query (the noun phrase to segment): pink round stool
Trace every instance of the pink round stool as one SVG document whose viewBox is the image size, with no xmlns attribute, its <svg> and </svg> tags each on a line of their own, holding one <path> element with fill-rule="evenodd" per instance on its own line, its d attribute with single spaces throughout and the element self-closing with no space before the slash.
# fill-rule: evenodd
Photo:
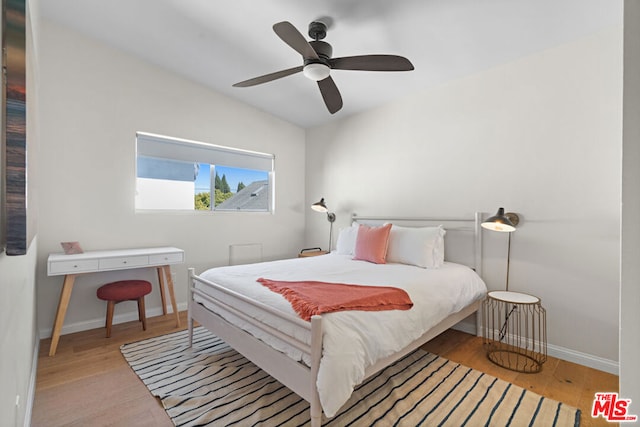
<svg viewBox="0 0 640 427">
<path fill-rule="evenodd" d="M 143 330 L 146 330 L 146 318 L 144 302 L 144 296 L 151 292 L 152 287 L 150 282 L 143 280 L 124 280 L 106 284 L 97 289 L 97 297 L 108 302 L 107 306 L 106 323 L 106 337 L 110 338 L 115 304 L 124 301 L 134 300 L 138 302 L 138 307 L 139 321 L 141 321 L 143 326 Z"/>
</svg>

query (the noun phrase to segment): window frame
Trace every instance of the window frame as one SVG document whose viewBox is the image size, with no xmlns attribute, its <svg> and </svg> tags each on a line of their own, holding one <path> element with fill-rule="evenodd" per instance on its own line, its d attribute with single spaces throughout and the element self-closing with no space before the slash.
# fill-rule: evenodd
<svg viewBox="0 0 640 427">
<path fill-rule="evenodd" d="M 145 132 L 137 131 L 135 141 L 135 193 L 134 208 L 136 213 L 185 213 L 190 212 L 201 213 L 246 213 L 273 214 L 275 210 L 275 155 L 267 153 L 225 146 L 203 142 Z M 138 208 L 139 167 L 138 162 L 140 156 L 176 161 L 189 162 L 196 164 L 208 164 L 210 168 L 210 205 L 208 210 L 194 208 L 190 209 L 154 208 Z M 215 209 L 215 192 L 214 185 L 216 167 L 222 167 L 266 172 L 268 181 L 268 200 L 266 209 Z M 194 190 L 193 198 L 197 194 Z"/>
</svg>

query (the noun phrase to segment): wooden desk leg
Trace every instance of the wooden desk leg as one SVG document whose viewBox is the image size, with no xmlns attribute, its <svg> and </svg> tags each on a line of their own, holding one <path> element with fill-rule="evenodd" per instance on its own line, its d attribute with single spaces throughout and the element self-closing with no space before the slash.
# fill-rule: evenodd
<svg viewBox="0 0 640 427">
<path fill-rule="evenodd" d="M 52 333 L 52 337 L 49 352 L 49 356 L 54 356 L 56 352 L 61 330 L 63 325 L 70 298 L 74 284 L 76 275 L 72 274 L 67 276 L 66 274 L 60 296 Z"/>
<path fill-rule="evenodd" d="M 160 291 L 162 306 L 163 314 L 165 315 L 167 314 L 166 299 L 165 292 L 165 288 L 164 271 L 163 266 L 159 266 L 161 267 L 157 267 L 157 272 Z"/>
<path fill-rule="evenodd" d="M 180 327 L 180 321 L 179 314 L 175 297 L 174 287 L 172 278 L 171 273 L 170 266 L 166 264 L 163 268 L 165 273 L 166 278 L 172 307 L 176 320 L 176 327 Z"/>
<path fill-rule="evenodd" d="M 167 315 L 166 306 L 164 292 L 164 284 L 166 279 L 167 288 L 169 292 L 169 295 L 173 312 L 176 319 L 176 327 L 180 327 L 180 320 L 176 302 L 174 289 L 173 282 L 170 269 L 170 265 L 165 265 L 158 268 L 158 274 L 161 286 L 161 295 L 163 306 L 163 313 Z"/>
</svg>

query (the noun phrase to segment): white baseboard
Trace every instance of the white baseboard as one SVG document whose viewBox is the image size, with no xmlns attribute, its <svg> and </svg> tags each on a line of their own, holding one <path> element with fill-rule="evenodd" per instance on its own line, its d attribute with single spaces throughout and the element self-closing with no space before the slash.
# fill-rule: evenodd
<svg viewBox="0 0 640 427">
<path fill-rule="evenodd" d="M 105 325 L 105 318 L 104 315 L 102 317 L 85 321 L 62 325 L 61 335 L 94 329 L 103 328 Z M 113 324 L 117 324 L 131 321 L 138 320 L 138 311 L 133 311 L 131 312 L 118 315 L 114 315 Z M 146 310 L 146 318 L 158 316 L 163 314 L 161 306 Z M 39 330 L 40 339 L 49 338 L 52 334 L 52 328 L 47 328 Z M 186 302 L 182 303 L 178 303 L 178 311 L 183 311 L 187 310 L 188 306 Z M 171 313 L 171 308 L 169 305 L 166 310 Z"/>
<path fill-rule="evenodd" d="M 619 375 L 619 362 L 612 360 L 573 350 L 564 347 L 551 344 L 547 344 L 547 355 L 553 357 L 599 370 L 616 375 Z M 476 335 L 476 323 L 468 322 L 463 321 L 455 325 L 453 329 L 474 335 Z"/>
<path fill-rule="evenodd" d="M 476 335 L 476 327 L 475 323 L 472 323 L 463 321 L 456 324 L 453 328 L 453 329 L 473 335 Z"/>
<path fill-rule="evenodd" d="M 559 346 L 548 344 L 547 349 L 548 355 L 553 357 L 582 365 L 616 375 L 619 375 L 619 362 L 580 352 Z"/>
</svg>

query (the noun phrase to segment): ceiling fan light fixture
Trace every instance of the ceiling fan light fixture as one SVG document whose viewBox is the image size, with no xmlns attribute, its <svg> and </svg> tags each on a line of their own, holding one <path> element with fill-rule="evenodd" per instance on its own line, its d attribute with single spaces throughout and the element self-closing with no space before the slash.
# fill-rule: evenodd
<svg viewBox="0 0 640 427">
<path fill-rule="evenodd" d="M 311 63 L 304 66 L 303 70 L 303 74 L 308 78 L 315 81 L 320 81 L 326 79 L 330 74 L 330 67 L 324 64 L 320 63 Z"/>
</svg>

